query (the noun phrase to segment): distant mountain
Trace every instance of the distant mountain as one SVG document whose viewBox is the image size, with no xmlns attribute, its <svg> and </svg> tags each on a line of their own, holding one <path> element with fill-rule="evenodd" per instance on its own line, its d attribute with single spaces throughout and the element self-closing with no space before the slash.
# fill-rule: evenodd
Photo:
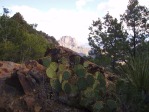
<svg viewBox="0 0 149 112">
<path fill-rule="evenodd" d="M 70 49 L 76 52 L 82 56 L 87 55 L 88 55 L 88 50 L 89 52 L 90 48 L 84 47 L 78 44 L 77 40 L 74 38 L 70 36 L 63 36 L 59 39 L 61 40 L 58 40 L 59 45 Z"/>
</svg>

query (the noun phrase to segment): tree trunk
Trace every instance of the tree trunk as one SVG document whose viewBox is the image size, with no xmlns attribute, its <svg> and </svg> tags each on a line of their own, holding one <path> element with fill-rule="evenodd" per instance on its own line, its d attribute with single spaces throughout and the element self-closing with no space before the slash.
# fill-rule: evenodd
<svg viewBox="0 0 149 112">
<path fill-rule="evenodd" d="M 134 29 L 133 33 L 134 31 L 133 42 L 133 48 L 134 46 L 133 52 L 133 56 L 135 59 L 136 53 L 136 31 L 135 24 L 135 20 L 134 22 Z"/>
</svg>

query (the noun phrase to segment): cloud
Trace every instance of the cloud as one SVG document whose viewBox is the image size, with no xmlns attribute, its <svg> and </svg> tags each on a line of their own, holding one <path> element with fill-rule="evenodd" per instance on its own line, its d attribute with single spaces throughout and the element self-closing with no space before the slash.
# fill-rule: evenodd
<svg viewBox="0 0 149 112">
<path fill-rule="evenodd" d="M 109 1 L 101 2 L 99 3 L 97 7 L 97 10 L 101 12 L 102 12 L 103 17 L 109 10 L 109 12 L 113 17 L 119 18 L 120 14 L 123 14 L 127 8 L 127 7 L 129 0 L 107 0 Z M 148 7 L 149 6 L 149 2 L 146 0 L 138 0 L 140 5 L 144 5 Z"/>
<path fill-rule="evenodd" d="M 104 16 L 108 11 L 113 17 L 119 18 L 119 15 L 122 14 L 123 14 L 127 7 L 128 1 L 129 0 L 108 0 L 108 1 L 100 3 L 99 3 L 97 8 L 99 12 L 100 11 L 103 12 Z"/>
<path fill-rule="evenodd" d="M 37 9 L 26 6 L 15 6 L 11 7 L 11 9 L 13 11 L 13 15 L 16 12 L 20 12 L 23 16 L 26 21 L 31 24 L 32 23 L 38 23 L 37 30 L 41 30 L 53 36 L 58 40 L 61 36 L 71 36 L 76 38 L 80 44 L 88 43 L 88 40 L 87 40 L 89 32 L 88 29 L 92 22 L 92 20 L 96 19 L 97 18 L 97 14 L 95 12 L 83 11 L 66 10 L 60 9 L 49 9 L 48 11 L 44 12 L 41 11 Z"/>
<path fill-rule="evenodd" d="M 89 2 L 94 1 L 92 0 L 77 0 L 76 3 L 76 7 L 78 10 L 82 10 L 85 5 Z"/>
<path fill-rule="evenodd" d="M 97 9 L 97 11 L 87 11 L 83 10 L 83 7 L 81 10 L 77 10 L 71 9 L 73 10 L 60 9 L 50 8 L 50 9 L 46 11 L 42 11 L 38 9 L 32 7 L 26 6 L 16 6 L 10 7 L 8 8 L 12 10 L 12 15 L 16 12 L 20 12 L 23 16 L 26 21 L 31 24 L 34 23 L 38 23 L 37 30 L 41 30 L 52 36 L 54 36 L 57 40 L 60 39 L 61 36 L 70 36 L 75 37 L 78 41 L 80 44 L 88 43 L 88 40 L 87 40 L 89 32 L 88 27 L 92 24 L 92 20 L 97 20 L 98 17 L 101 18 L 109 11 L 111 15 L 112 15 L 115 17 L 119 17 L 120 14 L 124 14 L 123 13 L 127 8 L 128 0 L 109 0 L 105 2 L 105 1 L 99 3 Z M 80 9 L 80 8 L 85 6 L 89 2 L 94 1 L 92 0 L 79 0 L 76 2 L 76 6 Z M 145 2 L 148 0 L 141 0 L 140 3 L 142 5 L 149 6 L 145 4 L 149 4 L 148 2 Z"/>
<path fill-rule="evenodd" d="M 139 0 L 140 5 L 141 5 L 145 6 L 149 8 L 149 1 L 147 0 Z"/>
</svg>

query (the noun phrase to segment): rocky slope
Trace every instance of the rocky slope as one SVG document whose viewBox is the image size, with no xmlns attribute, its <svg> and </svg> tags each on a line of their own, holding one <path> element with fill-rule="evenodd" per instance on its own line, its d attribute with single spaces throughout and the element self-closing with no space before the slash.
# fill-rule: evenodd
<svg viewBox="0 0 149 112">
<path fill-rule="evenodd" d="M 51 62 L 57 63 L 61 65 L 61 61 L 62 61 L 68 66 L 67 70 L 71 70 L 76 62 L 74 59 L 75 59 L 77 55 L 77 60 L 80 59 L 80 64 L 81 64 L 87 61 L 87 63 L 83 66 L 85 66 L 87 71 L 93 73 L 98 71 L 104 75 L 106 79 L 106 88 L 111 83 L 111 79 L 112 75 L 107 74 L 104 70 L 103 68 L 98 66 L 93 63 L 89 62 L 85 59 L 81 57 L 74 52 L 69 49 L 62 47 L 58 46 L 57 48 L 49 49 L 48 48 L 44 58 L 37 60 L 39 61 L 31 60 L 22 64 L 13 63 L 13 62 L 4 61 L 0 61 L 0 112 L 88 112 L 88 110 L 80 109 L 73 107 L 68 106 L 70 99 L 68 99 L 67 94 L 61 94 L 60 93 L 58 97 L 57 94 L 53 89 L 51 83 L 50 83 L 52 78 L 47 77 L 46 70 L 47 72 L 47 67 Z M 69 63 L 68 64 L 66 59 L 70 59 Z M 106 95 L 109 96 L 109 95 L 106 91 Z M 71 80 L 69 81 L 73 81 L 75 80 Z M 49 70 L 52 71 L 52 69 Z M 66 69 L 61 69 L 64 70 Z"/>
<path fill-rule="evenodd" d="M 19 64 L 7 61 L 0 61 L 0 112 L 87 112 L 87 110 L 78 109 L 73 107 L 69 107 L 69 106 L 60 102 L 56 101 L 56 97 L 52 94 L 52 90 L 49 83 L 49 79 L 47 79 L 45 72 L 45 67 L 41 65 L 36 61 L 34 59 L 23 64 Z"/>
<path fill-rule="evenodd" d="M 88 55 L 88 52 L 90 49 L 86 47 L 84 47 L 78 44 L 77 40 L 74 38 L 70 36 L 63 36 L 63 38 L 62 36 L 58 42 L 61 46 L 68 48 L 80 54 L 81 56 Z"/>
</svg>

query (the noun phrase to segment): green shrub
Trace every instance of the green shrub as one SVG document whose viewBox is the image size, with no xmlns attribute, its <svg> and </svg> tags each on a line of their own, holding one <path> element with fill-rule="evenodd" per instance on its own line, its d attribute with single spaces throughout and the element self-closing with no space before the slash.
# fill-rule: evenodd
<svg viewBox="0 0 149 112">
<path fill-rule="evenodd" d="M 127 112 L 131 111 L 134 112 L 145 112 L 149 111 L 149 68 L 148 70 L 149 64 L 149 59 L 148 55 L 138 55 L 138 57 L 132 58 L 129 59 L 126 65 L 122 66 L 121 69 L 123 74 L 117 82 L 116 90 L 117 94 L 116 94 L 120 102 L 121 108 L 124 112 L 124 110 Z"/>
<path fill-rule="evenodd" d="M 130 83 L 136 87 L 139 91 L 143 91 L 147 93 L 149 92 L 149 68 L 148 70 L 149 64 L 149 57 L 145 55 L 139 55 L 138 57 L 132 58 L 129 60 L 127 64 L 123 67 L 122 68 L 123 75 L 125 76 Z"/>
</svg>

